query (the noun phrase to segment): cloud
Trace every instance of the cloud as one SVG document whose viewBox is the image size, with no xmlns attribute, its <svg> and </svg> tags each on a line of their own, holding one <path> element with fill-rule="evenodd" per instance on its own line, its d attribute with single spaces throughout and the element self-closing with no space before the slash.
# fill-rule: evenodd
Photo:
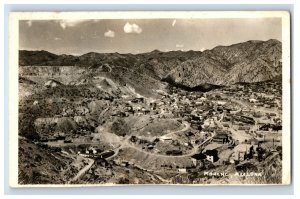
<svg viewBox="0 0 300 199">
<path fill-rule="evenodd" d="M 142 33 L 142 29 L 136 24 L 131 24 L 127 22 L 124 26 L 124 32 L 127 33 L 139 34 Z"/>
<path fill-rule="evenodd" d="M 176 48 L 183 48 L 185 46 L 182 44 L 176 44 Z"/>
<path fill-rule="evenodd" d="M 103 36 L 113 38 L 115 37 L 115 32 L 110 30 L 109 30 L 103 34 L 105 35 Z"/>
<path fill-rule="evenodd" d="M 32 21 L 30 20 L 25 23 L 29 26 L 27 27 L 30 27 L 32 26 Z"/>
<path fill-rule="evenodd" d="M 61 40 L 61 38 L 57 37 L 55 37 L 54 40 L 57 41 Z"/>
<path fill-rule="evenodd" d="M 89 21 L 91 20 L 73 20 L 67 19 L 69 20 L 59 20 L 58 22 L 63 29 L 66 29 L 68 27 L 74 27 L 84 22 Z"/>
<path fill-rule="evenodd" d="M 172 26 L 173 27 L 174 27 L 176 23 L 176 18 L 174 21 L 173 19 Z"/>
</svg>

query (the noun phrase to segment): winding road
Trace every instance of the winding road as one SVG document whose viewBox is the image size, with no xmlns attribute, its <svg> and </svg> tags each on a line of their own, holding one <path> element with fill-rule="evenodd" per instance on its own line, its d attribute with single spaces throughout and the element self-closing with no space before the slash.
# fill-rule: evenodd
<svg viewBox="0 0 300 199">
<path fill-rule="evenodd" d="M 188 130 L 190 128 L 190 124 L 188 122 L 184 121 L 183 122 L 184 126 L 185 127 L 179 130 L 168 133 L 161 136 L 159 137 L 161 138 L 170 136 L 174 134 L 181 133 Z"/>
<path fill-rule="evenodd" d="M 254 108 L 254 107 L 251 106 L 245 102 L 244 102 L 240 100 L 238 100 L 228 96 L 224 96 L 230 99 L 231 101 L 240 105 L 251 110 L 253 110 Z M 274 113 L 278 115 L 278 111 L 270 110 L 271 109 L 267 109 L 260 107 L 258 107 L 254 109 L 256 110 L 254 111 L 259 111 L 265 113 Z"/>
<path fill-rule="evenodd" d="M 68 183 L 70 184 L 70 183 L 78 180 L 79 179 L 91 168 L 95 161 L 93 159 L 87 158 L 86 159 L 90 162 L 80 170 L 79 171 L 75 177 L 71 179 Z"/>
<path fill-rule="evenodd" d="M 127 148 L 133 148 L 138 151 L 149 155 L 151 156 L 155 156 L 165 158 L 170 158 L 179 157 L 177 158 L 184 157 L 189 157 L 197 153 L 198 152 L 198 148 L 205 144 L 205 143 L 209 141 L 213 138 L 214 134 L 213 134 L 202 142 L 202 143 L 199 144 L 194 146 L 194 147 L 189 153 L 181 155 L 172 156 L 163 154 L 159 154 L 151 152 L 146 151 L 129 142 L 130 136 L 126 137 L 122 142 L 120 146 L 113 150 L 115 153 L 114 155 L 106 159 L 110 159 L 118 155 L 120 149 Z M 186 126 L 182 129 L 174 132 L 172 132 L 172 134 L 186 131 L 190 127 L 189 123 L 185 122 Z"/>
</svg>

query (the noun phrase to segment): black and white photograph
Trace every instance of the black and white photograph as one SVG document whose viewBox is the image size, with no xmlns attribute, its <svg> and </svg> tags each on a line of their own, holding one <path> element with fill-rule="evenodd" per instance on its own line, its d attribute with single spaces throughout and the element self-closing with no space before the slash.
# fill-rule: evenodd
<svg viewBox="0 0 300 199">
<path fill-rule="evenodd" d="M 190 12 L 166 12 L 130 12 L 12 13 L 10 17 L 10 99 L 12 103 L 9 112 L 14 113 L 10 122 L 10 186 L 82 186 L 127 185 L 278 185 L 290 183 L 290 48 L 290 17 L 288 11 Z"/>
</svg>

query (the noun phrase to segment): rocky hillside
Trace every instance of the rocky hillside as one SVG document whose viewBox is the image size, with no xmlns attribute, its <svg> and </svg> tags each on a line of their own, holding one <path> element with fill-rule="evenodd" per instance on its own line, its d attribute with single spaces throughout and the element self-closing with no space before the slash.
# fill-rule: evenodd
<svg viewBox="0 0 300 199">
<path fill-rule="evenodd" d="M 229 46 L 218 46 L 211 50 L 207 50 L 202 53 L 201 56 L 193 58 L 184 62 L 174 69 L 168 74 L 168 78 L 173 80 L 174 82 L 182 84 L 186 86 L 193 87 L 207 83 L 219 85 L 226 85 L 241 82 L 259 82 L 273 79 L 281 75 L 281 64 L 282 50 L 281 42 L 274 40 L 269 40 L 267 41 L 250 41 Z"/>
<path fill-rule="evenodd" d="M 18 173 L 19 179 L 19 184 L 52 184 L 67 183 L 67 180 L 73 177 L 74 173 L 78 172 L 75 167 L 71 165 L 72 161 L 72 158 L 60 153 L 60 150 L 51 149 L 46 146 L 38 146 L 30 141 L 23 139 L 19 139 L 19 163 L 18 167 L 19 171 Z"/>
<path fill-rule="evenodd" d="M 281 65 L 282 47 L 281 42 L 273 39 L 266 41 L 249 41 L 229 46 L 218 46 L 212 49 L 203 52 L 197 51 L 178 51 L 162 52 L 157 50 L 147 53 L 139 54 L 99 53 L 91 52 L 80 56 L 64 55 L 57 55 L 44 51 L 19 51 L 19 62 L 20 66 L 75 66 L 89 69 L 86 73 L 105 72 L 108 77 L 124 84 L 128 83 L 137 85 L 142 84 L 144 86 L 148 84 L 153 84 L 157 85 L 163 80 L 171 84 L 185 88 L 191 89 L 207 85 L 227 85 L 239 82 L 259 82 L 273 79 L 281 76 Z"/>
</svg>

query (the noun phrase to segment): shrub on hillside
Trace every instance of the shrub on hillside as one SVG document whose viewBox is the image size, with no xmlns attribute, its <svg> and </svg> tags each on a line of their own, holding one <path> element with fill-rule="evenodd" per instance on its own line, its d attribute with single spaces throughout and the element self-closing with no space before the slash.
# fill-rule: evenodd
<svg viewBox="0 0 300 199">
<path fill-rule="evenodd" d="M 120 119 L 116 119 L 112 124 L 111 128 L 111 132 L 119 136 L 124 136 L 129 133 L 129 127 L 128 125 L 123 119 L 119 118 Z"/>
</svg>

